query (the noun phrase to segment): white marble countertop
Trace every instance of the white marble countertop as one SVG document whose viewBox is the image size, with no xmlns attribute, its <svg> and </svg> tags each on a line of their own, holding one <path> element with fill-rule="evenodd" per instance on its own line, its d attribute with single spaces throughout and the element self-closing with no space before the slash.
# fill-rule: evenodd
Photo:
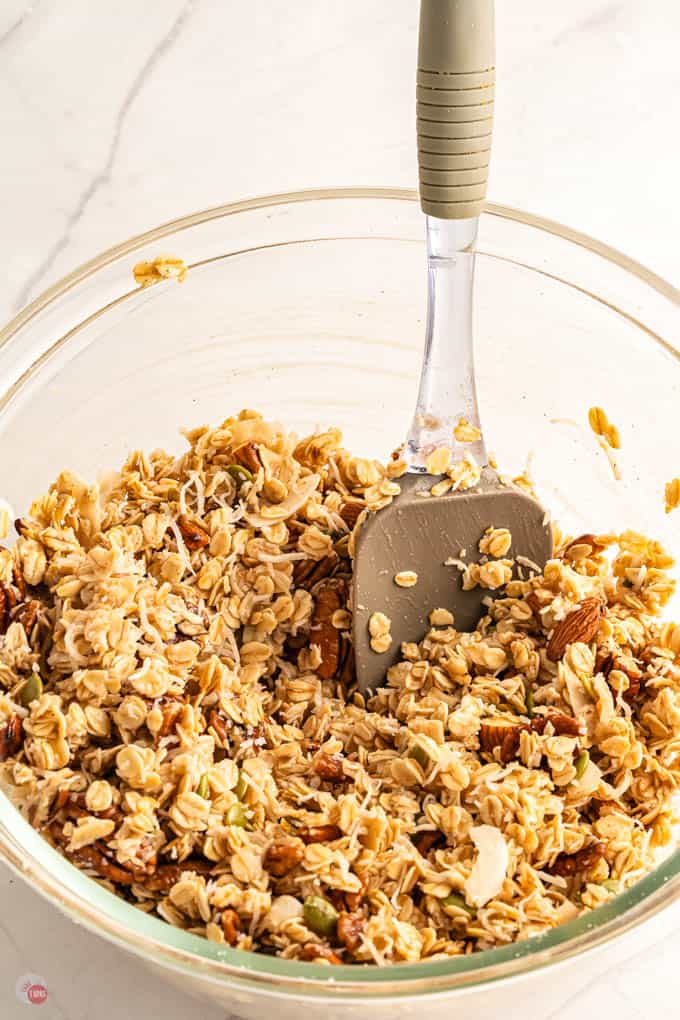
<svg viewBox="0 0 680 1020">
<path fill-rule="evenodd" d="M 110 245 L 180 214 L 254 194 L 338 184 L 414 186 L 415 178 L 413 75 L 417 12 L 416 0 L 270 0 L 265 4 L 236 3 L 232 0 L 117 0 L 116 4 L 83 0 L 2 0 L 0 7 L 0 265 L 0 322 L 70 269 Z M 678 284 L 680 134 L 678 129 L 680 7 L 675 0 L 579 0 L 549 4 L 542 0 L 498 0 L 499 83 L 490 198 L 560 220 L 612 244 Z M 51 1020 L 115 1020 L 133 1016 L 182 1020 L 196 1009 L 157 979 L 146 977 L 138 964 L 73 927 L 5 871 L 0 871 L 0 1015 L 8 1020 L 27 1014 L 15 995 L 16 980 L 30 971 L 44 975 L 50 992 L 41 1014 Z M 626 960 L 618 956 L 549 1015 L 554 1020 L 613 1014 L 623 1020 L 675 1014 L 680 993 L 680 914 L 672 912 Z M 533 1016 L 548 1020 L 537 1001 Z M 203 1009 L 206 1020 L 224 1015 Z"/>
</svg>

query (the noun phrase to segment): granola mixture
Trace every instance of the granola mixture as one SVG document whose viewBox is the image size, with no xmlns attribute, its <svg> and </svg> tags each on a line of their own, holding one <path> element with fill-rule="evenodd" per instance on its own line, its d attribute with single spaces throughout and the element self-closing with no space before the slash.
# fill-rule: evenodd
<svg viewBox="0 0 680 1020">
<path fill-rule="evenodd" d="M 293 959 L 384 964 L 463 954 L 536 935 L 608 900 L 653 867 L 658 849 L 672 839 L 672 797 L 680 779 L 680 629 L 658 617 L 674 586 L 666 573 L 673 561 L 657 543 L 637 534 L 560 537 L 542 576 L 530 577 L 505 558 L 511 538 L 501 526 L 480 535 L 483 563 L 465 579 L 495 591 L 474 633 L 458 633 L 450 613 L 432 606 L 431 629 L 420 643 L 405 644 L 383 687 L 366 700 L 354 690 L 348 598 L 353 532 L 366 508 L 379 509 L 396 494 L 395 470 L 348 454 L 336 429 L 300 440 L 248 410 L 216 427 L 188 432 L 190 448 L 182 457 L 135 452 L 105 487 L 90 486 L 65 471 L 17 525 L 19 540 L 0 552 L 0 757 L 4 783 L 30 822 L 77 866 L 141 909 L 218 942 Z M 377 615 L 374 636 L 380 646 L 389 640 L 389 619 Z"/>
</svg>

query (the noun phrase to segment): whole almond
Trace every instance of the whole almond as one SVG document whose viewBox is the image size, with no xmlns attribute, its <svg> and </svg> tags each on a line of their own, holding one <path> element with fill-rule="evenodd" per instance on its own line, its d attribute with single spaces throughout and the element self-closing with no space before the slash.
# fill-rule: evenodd
<svg viewBox="0 0 680 1020">
<path fill-rule="evenodd" d="M 602 604 L 599 598 L 589 597 L 557 624 L 547 645 L 546 654 L 551 661 L 556 662 L 562 658 L 568 646 L 577 642 L 589 644 L 597 635 L 602 614 Z"/>
</svg>

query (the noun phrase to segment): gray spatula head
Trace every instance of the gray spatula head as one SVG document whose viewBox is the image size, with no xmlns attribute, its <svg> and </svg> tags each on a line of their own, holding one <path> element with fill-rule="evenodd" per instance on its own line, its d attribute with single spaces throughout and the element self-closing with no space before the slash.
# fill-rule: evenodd
<svg viewBox="0 0 680 1020">
<path fill-rule="evenodd" d="M 420 641 L 429 629 L 428 614 L 437 607 L 451 611 L 458 631 L 474 629 L 485 610 L 481 600 L 495 593 L 478 587 L 464 592 L 460 569 L 445 561 L 458 558 L 465 549 L 465 563 L 478 562 L 482 558 L 477 546 L 487 527 L 507 528 L 513 537 L 507 559 L 525 558 L 542 568 L 552 551 L 551 531 L 542 507 L 524 491 L 500 482 L 495 472 L 486 468 L 476 489 L 434 497 L 417 494 L 429 491 L 436 479 L 429 475 L 407 474 L 400 479 L 401 494 L 387 507 L 369 516 L 359 528 L 355 546 L 353 584 L 353 635 L 358 683 L 362 690 L 382 686 L 388 668 L 399 659 L 402 641 Z M 373 612 L 383 612 L 391 621 L 391 646 L 381 654 L 371 649 L 369 623 Z M 414 587 L 400 587 L 393 578 L 403 571 L 414 571 L 419 577 Z"/>
</svg>

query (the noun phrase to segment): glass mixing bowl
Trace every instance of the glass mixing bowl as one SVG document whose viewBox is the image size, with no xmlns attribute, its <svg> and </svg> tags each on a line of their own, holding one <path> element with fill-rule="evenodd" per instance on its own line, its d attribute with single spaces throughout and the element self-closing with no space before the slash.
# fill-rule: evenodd
<svg viewBox="0 0 680 1020">
<path fill-rule="evenodd" d="M 180 219 L 112 249 L 73 273 L 36 300 L 0 333 L 0 459 L 3 464 L 3 495 L 19 513 L 66 466 L 91 479 L 122 462 L 131 447 L 182 449 L 179 427 L 221 420 L 239 408 L 252 406 L 302 432 L 333 424 L 342 426 L 348 447 L 365 455 L 384 457 L 404 438 L 415 398 L 425 316 L 424 224 L 414 192 L 345 189 L 282 195 L 237 203 Z M 501 207 L 490 205 L 481 222 L 475 299 L 476 353 L 481 411 L 488 443 L 503 471 L 519 474 L 528 460 L 539 494 L 557 519 L 572 533 L 633 527 L 673 544 L 674 517 L 663 514 L 663 483 L 680 472 L 679 387 L 680 292 L 626 257 L 561 226 Z M 0 856 L 71 918 L 134 953 L 185 987 L 223 1003 L 233 1013 L 257 1018 L 272 1004 L 283 1020 L 297 1018 L 302 1005 L 325 1019 L 359 1014 L 369 1004 L 375 1018 L 423 1009 L 442 1017 L 459 997 L 478 996 L 480 1017 L 504 998 L 508 979 L 537 981 L 546 966 L 590 951 L 646 920 L 680 895 L 680 852 L 674 852 L 656 871 L 607 905 L 542 937 L 457 959 L 379 969 L 301 964 L 232 950 L 183 932 L 124 903 L 76 870 L 35 833 L 0 795 Z M 181 256 L 191 268 L 183 285 L 170 281 L 142 290 L 133 282 L 132 265 L 162 252 Z M 587 426 L 587 409 L 602 404 L 621 432 L 620 481 Z"/>
</svg>

